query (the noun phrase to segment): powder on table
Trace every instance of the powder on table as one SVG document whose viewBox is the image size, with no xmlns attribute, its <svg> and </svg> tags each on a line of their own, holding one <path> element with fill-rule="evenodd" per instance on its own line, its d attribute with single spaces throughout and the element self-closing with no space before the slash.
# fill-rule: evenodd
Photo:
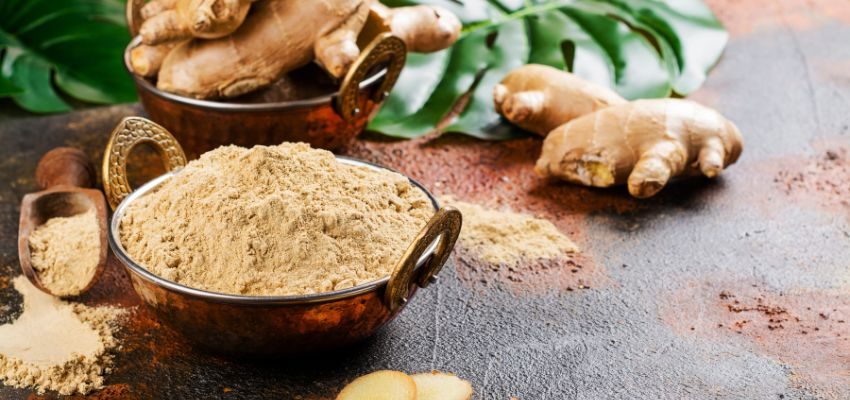
<svg viewBox="0 0 850 400">
<path fill-rule="evenodd" d="M 19 387 L 34 387 L 40 394 L 47 390 L 54 390 L 64 395 L 76 393 L 84 394 L 103 387 L 103 373 L 108 372 L 112 361 L 109 351 L 119 345 L 113 335 L 113 327 L 125 312 L 121 308 L 107 307 L 89 307 L 82 304 L 67 303 L 38 290 L 22 275 L 13 280 L 14 287 L 23 295 L 23 313 L 13 323 L 0 326 L 0 377 L 4 384 Z"/>
<path fill-rule="evenodd" d="M 29 239 L 29 244 L 31 252 L 31 262 L 41 284 L 56 296 L 72 296 L 80 294 L 92 279 L 96 271 L 100 254 L 100 245 L 99 230 L 94 209 L 74 216 L 52 218 L 34 230 Z"/>
<path fill-rule="evenodd" d="M 574 253 L 579 251 L 575 244 L 558 230 L 550 221 L 512 212 L 489 210 L 478 205 L 459 201 L 449 196 L 442 196 L 439 202 L 457 207 L 463 213 L 463 225 L 459 239 L 461 247 L 471 252 L 484 261 L 493 264 L 513 266 L 524 260 L 550 259 L 562 256 L 566 253 Z"/>
<path fill-rule="evenodd" d="M 285 143 L 277 146 L 259 146 L 249 149 L 233 146 L 218 148 L 187 164 L 182 171 L 166 181 L 155 191 L 142 197 L 129 206 L 121 222 L 120 233 L 122 244 L 132 259 L 163 278 L 188 286 L 221 293 L 248 295 L 298 295 L 339 290 L 386 277 L 412 240 L 434 212 L 428 197 L 398 173 L 341 163 L 328 151 L 312 149 L 305 143 Z"/>
</svg>

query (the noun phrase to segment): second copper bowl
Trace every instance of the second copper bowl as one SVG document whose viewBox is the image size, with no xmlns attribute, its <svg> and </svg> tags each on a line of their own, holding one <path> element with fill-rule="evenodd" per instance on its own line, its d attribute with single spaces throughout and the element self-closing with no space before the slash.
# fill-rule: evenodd
<svg viewBox="0 0 850 400">
<path fill-rule="evenodd" d="M 310 143 L 315 148 L 335 149 L 347 143 L 363 130 L 395 83 L 405 62 L 406 49 L 402 40 L 388 33 L 376 35 L 363 49 L 361 54 L 337 88 L 327 83 L 322 85 L 315 82 L 329 79 L 318 68 L 304 67 L 289 78 L 281 81 L 305 88 L 291 91 L 307 93 L 305 98 L 281 100 L 279 95 L 272 93 L 272 101 L 259 101 L 263 94 L 255 94 L 253 99 L 234 99 L 228 102 L 195 99 L 161 91 L 149 80 L 134 73 L 129 61 L 130 51 L 141 43 L 138 36 L 128 46 L 124 54 L 125 66 L 133 77 L 141 103 L 149 116 L 175 134 L 190 158 L 195 158 L 205 152 L 226 144 L 249 146 L 260 144 L 277 144 L 285 141 Z"/>
</svg>

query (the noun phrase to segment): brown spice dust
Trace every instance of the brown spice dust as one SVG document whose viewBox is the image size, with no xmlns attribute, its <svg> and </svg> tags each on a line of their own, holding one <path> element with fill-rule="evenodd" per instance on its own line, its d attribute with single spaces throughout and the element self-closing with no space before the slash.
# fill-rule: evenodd
<svg viewBox="0 0 850 400">
<path fill-rule="evenodd" d="M 850 208 L 850 155 L 847 147 L 832 147 L 808 159 L 789 164 L 802 166 L 795 169 L 784 169 L 779 171 L 774 178 L 775 184 L 786 194 L 803 202 L 814 203 L 824 208 L 846 211 Z"/>
<path fill-rule="evenodd" d="M 722 341 L 738 338 L 758 352 L 790 366 L 793 371 L 791 378 L 796 385 L 809 389 L 826 398 L 840 398 L 850 391 L 850 381 L 844 378 L 850 376 L 850 366 L 846 363 L 850 354 L 850 322 L 850 297 L 844 293 L 824 290 L 810 290 L 780 291 L 755 284 L 729 281 L 724 283 L 714 282 L 692 282 L 679 290 L 661 310 L 661 318 L 679 334 Z"/>
</svg>

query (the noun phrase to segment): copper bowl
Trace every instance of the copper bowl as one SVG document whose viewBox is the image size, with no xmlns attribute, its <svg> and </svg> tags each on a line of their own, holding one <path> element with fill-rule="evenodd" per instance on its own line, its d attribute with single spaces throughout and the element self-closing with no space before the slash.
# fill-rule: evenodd
<svg viewBox="0 0 850 400">
<path fill-rule="evenodd" d="M 440 206 L 434 197 L 416 181 L 409 181 L 424 192 L 436 212 L 403 255 L 390 276 L 351 288 L 318 294 L 291 296 L 246 296 L 216 293 L 189 287 L 164 279 L 152 273 L 129 256 L 122 245 L 119 234 L 120 224 L 129 205 L 179 172 L 185 160 L 175 139 L 163 128 L 142 118 L 132 117 L 122 121 L 113 133 L 104 156 L 104 185 L 108 200 L 115 210 L 107 233 L 110 246 L 129 274 L 134 288 L 144 303 L 151 308 L 161 322 L 203 347 L 221 353 L 244 356 L 261 356 L 329 350 L 353 343 L 368 337 L 398 314 L 417 291 L 431 283 L 447 260 L 460 231 L 461 215 L 456 209 Z M 127 155 L 140 142 L 149 142 L 159 149 L 171 171 L 130 192 L 125 175 Z M 337 157 L 343 163 L 377 169 L 388 168 L 348 158 Z"/>
<path fill-rule="evenodd" d="M 405 62 L 406 49 L 402 40 L 388 33 L 380 33 L 370 40 L 341 83 L 326 82 L 322 84 L 315 83 L 329 80 L 326 73 L 313 66 L 308 66 L 284 78 L 266 91 L 223 102 L 190 98 L 158 90 L 153 82 L 134 73 L 129 61 L 130 51 L 141 43 L 140 36 L 131 41 L 124 53 L 124 65 L 133 78 L 142 105 L 150 117 L 175 134 L 189 157 L 194 158 L 207 151 L 226 144 L 249 146 L 260 144 L 278 144 L 285 141 L 310 143 L 313 147 L 329 149 L 339 148 L 359 134 L 365 127 L 395 83 Z M 290 92 L 295 94 L 281 95 L 277 92 Z"/>
</svg>

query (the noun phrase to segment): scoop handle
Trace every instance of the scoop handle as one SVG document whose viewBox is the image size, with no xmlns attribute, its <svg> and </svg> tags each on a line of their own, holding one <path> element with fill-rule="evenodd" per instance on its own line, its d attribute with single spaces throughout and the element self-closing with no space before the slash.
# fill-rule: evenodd
<svg viewBox="0 0 850 400">
<path fill-rule="evenodd" d="M 84 152 L 78 149 L 69 147 L 58 147 L 48 152 L 42 157 L 37 166 L 35 174 L 36 181 L 40 188 L 47 189 L 56 186 L 63 185 L 84 188 L 92 188 L 96 182 L 96 171 L 93 164 Z"/>
</svg>

